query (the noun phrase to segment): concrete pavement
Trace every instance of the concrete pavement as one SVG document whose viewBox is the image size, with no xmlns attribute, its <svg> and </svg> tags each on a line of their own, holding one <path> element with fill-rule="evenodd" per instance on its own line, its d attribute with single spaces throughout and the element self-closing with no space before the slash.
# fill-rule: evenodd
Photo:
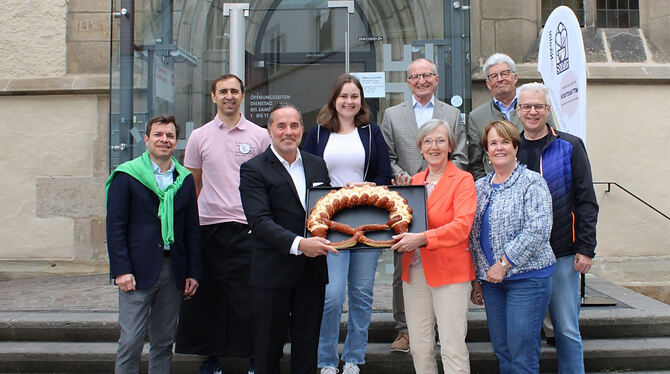
<svg viewBox="0 0 670 374">
<path fill-rule="evenodd" d="M 83 311 L 118 312 L 118 289 L 110 283 L 108 273 L 100 274 L 56 277 L 35 279 L 17 279 L 0 281 L 0 311 Z M 392 257 L 388 251 L 381 255 L 377 271 L 373 305 L 374 311 L 391 311 L 391 290 L 390 286 L 393 272 Z"/>
</svg>

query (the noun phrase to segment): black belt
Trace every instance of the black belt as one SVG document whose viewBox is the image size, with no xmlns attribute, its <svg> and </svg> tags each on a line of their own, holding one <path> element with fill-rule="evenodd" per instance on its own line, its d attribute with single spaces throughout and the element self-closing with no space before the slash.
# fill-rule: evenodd
<svg viewBox="0 0 670 374">
<path fill-rule="evenodd" d="M 163 250 L 163 257 L 170 257 L 171 255 L 171 251 L 169 250 Z"/>
</svg>

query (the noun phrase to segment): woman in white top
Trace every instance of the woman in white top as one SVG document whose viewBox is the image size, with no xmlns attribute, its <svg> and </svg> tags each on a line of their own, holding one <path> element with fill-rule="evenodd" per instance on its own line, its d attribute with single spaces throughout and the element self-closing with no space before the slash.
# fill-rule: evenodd
<svg viewBox="0 0 670 374">
<path fill-rule="evenodd" d="M 310 130 L 303 146 L 304 151 L 323 157 L 327 165 L 332 186 L 344 186 L 350 183 L 370 182 L 380 185 L 389 185 L 391 176 L 390 163 L 386 144 L 378 126 L 370 123 L 370 112 L 364 98 L 362 86 L 356 77 L 349 74 L 344 74 L 337 78 L 331 89 L 328 102 L 320 111 L 317 118 L 318 125 Z M 337 350 L 341 314 L 348 282 L 349 313 L 347 336 L 345 340 L 342 356 L 344 363 L 343 374 L 359 374 L 358 365 L 365 363 L 365 355 L 369 325 L 372 311 L 372 301 L 375 271 L 380 253 L 379 249 L 354 249 L 341 251 L 337 254 L 327 256 L 329 282 L 326 288 L 325 302 L 318 349 L 318 363 L 322 374 L 335 374 L 340 360 Z"/>
</svg>

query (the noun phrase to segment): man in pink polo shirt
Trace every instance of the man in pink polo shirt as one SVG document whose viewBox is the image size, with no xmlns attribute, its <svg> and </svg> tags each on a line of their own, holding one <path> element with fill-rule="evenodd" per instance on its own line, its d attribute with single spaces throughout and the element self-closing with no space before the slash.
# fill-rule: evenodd
<svg viewBox="0 0 670 374">
<path fill-rule="evenodd" d="M 211 98 L 217 109 L 217 114 L 212 121 L 193 131 L 186 146 L 184 165 L 193 175 L 198 196 L 199 217 L 202 236 L 204 277 L 197 295 L 183 303 L 176 348 L 177 352 L 209 356 L 203 363 L 200 373 L 212 373 L 219 370 L 217 358 L 228 356 L 241 357 L 253 357 L 252 320 L 249 278 L 251 255 L 250 235 L 239 192 L 239 172 L 241 164 L 266 150 L 271 142 L 267 131 L 246 119 L 240 111 L 240 106 L 244 99 L 244 83 L 234 74 L 226 74 L 216 79 L 212 85 Z M 253 372 L 253 360 L 250 365 L 250 372 Z"/>
</svg>

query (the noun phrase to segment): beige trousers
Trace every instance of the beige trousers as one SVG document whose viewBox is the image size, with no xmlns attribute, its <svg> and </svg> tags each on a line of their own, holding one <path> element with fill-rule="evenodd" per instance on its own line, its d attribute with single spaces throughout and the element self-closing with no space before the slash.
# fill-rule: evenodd
<svg viewBox="0 0 670 374">
<path fill-rule="evenodd" d="M 409 283 L 403 282 L 403 290 L 405 311 L 410 341 L 410 351 L 413 358 L 414 367 L 417 374 L 437 374 L 438 370 L 434 352 L 435 344 L 434 326 L 436 321 L 440 338 L 441 348 L 441 357 L 445 374 L 454 373 L 470 373 L 469 354 L 465 341 L 467 332 L 467 315 L 471 286 L 470 282 L 452 284 L 436 287 L 430 287 L 426 282 L 422 266 L 410 267 Z"/>
</svg>

